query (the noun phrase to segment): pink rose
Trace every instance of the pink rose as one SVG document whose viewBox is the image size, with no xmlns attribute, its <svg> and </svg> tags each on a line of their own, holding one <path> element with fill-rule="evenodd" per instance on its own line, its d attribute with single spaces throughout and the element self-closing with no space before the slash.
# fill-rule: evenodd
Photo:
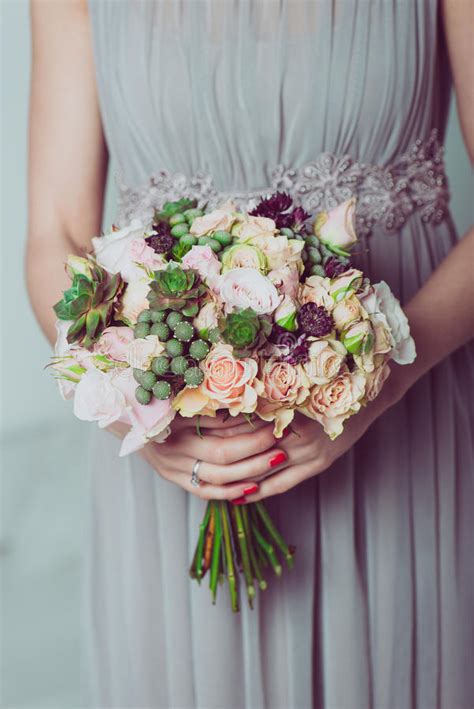
<svg viewBox="0 0 474 709">
<path fill-rule="evenodd" d="M 211 350 L 203 364 L 204 380 L 201 386 L 201 390 L 209 399 L 217 401 L 223 407 L 228 407 L 232 416 L 241 413 L 251 413 L 255 410 L 257 402 L 257 396 L 253 387 L 253 383 L 258 371 L 258 366 L 255 360 L 249 358 L 235 359 L 232 353 L 232 346 L 224 344 L 217 344 Z"/>
<path fill-rule="evenodd" d="M 119 455 L 124 456 L 140 449 L 150 441 L 161 442 L 165 440 L 170 431 L 169 427 L 176 414 L 170 400 L 158 400 L 154 397 L 149 405 L 142 405 L 136 400 L 135 393 L 137 386 L 131 368 L 123 370 L 116 370 L 113 379 L 113 384 L 122 394 L 127 404 L 127 408 L 121 420 L 131 425 L 131 429 L 123 439 Z"/>
<path fill-rule="evenodd" d="M 254 269 L 238 268 L 227 272 L 219 279 L 219 291 L 221 299 L 225 304 L 226 312 L 230 312 L 235 309 L 242 309 L 251 308 L 258 314 L 271 314 L 278 306 L 281 299 L 277 290 L 270 280 Z"/>
<path fill-rule="evenodd" d="M 344 421 L 361 408 L 361 401 L 364 395 L 366 381 L 364 376 L 358 372 L 351 373 L 347 371 L 340 374 L 329 383 L 322 385 L 317 385 L 311 390 L 309 399 L 300 410 L 306 415 L 320 422 L 332 440 L 342 433 Z"/>
<path fill-rule="evenodd" d="M 185 255 L 182 260 L 182 264 L 183 268 L 196 270 L 204 281 L 211 287 L 216 281 L 221 269 L 221 263 L 216 255 L 208 245 L 204 246 L 195 245 Z"/>
<path fill-rule="evenodd" d="M 132 329 L 128 327 L 118 327 L 112 326 L 104 330 L 98 342 L 94 346 L 94 352 L 98 354 L 104 355 L 116 361 L 127 362 L 127 353 L 129 345 L 134 339 L 134 334 Z"/>
<path fill-rule="evenodd" d="M 142 279 L 148 277 L 147 271 L 153 271 L 163 269 L 166 265 L 163 257 L 155 252 L 142 237 L 134 240 L 129 245 L 127 255 L 128 261 L 124 263 L 121 269 L 121 274 L 125 281 L 130 282 Z"/>
<path fill-rule="evenodd" d="M 197 217 L 193 222 L 190 229 L 191 234 L 198 237 L 213 233 L 220 230 L 229 231 L 234 223 L 235 218 L 231 212 L 224 209 L 217 209 L 201 217 Z"/>
</svg>

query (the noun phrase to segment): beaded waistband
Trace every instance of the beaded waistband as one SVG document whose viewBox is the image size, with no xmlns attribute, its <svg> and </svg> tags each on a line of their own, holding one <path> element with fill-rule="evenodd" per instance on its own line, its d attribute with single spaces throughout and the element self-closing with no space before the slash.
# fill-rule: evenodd
<svg viewBox="0 0 474 709">
<path fill-rule="evenodd" d="M 130 187 L 119 183 L 118 225 L 123 226 L 135 217 L 147 222 L 151 219 L 155 208 L 161 208 L 164 202 L 186 197 L 198 200 L 199 206 L 207 204 L 211 209 L 231 198 L 239 209 L 248 209 L 253 207 L 257 199 L 278 190 L 289 192 L 296 203 L 311 213 L 328 210 L 353 196 L 357 197 L 356 223 L 358 234 L 368 236 L 376 226 L 387 232 L 395 232 L 402 228 L 410 216 L 416 213 L 426 222 L 441 223 L 448 211 L 449 192 L 444 166 L 444 149 L 437 140 L 437 131 L 433 130 L 426 141 L 417 140 L 409 150 L 387 166 L 369 165 L 355 161 L 346 155 L 338 157 L 330 153 L 322 153 L 315 160 L 295 169 L 280 165 L 272 171 L 270 183 L 266 188 L 250 192 L 223 192 L 218 190 L 211 175 L 201 171 L 191 176 L 162 170 L 151 175 L 148 183 L 137 187 Z"/>
</svg>

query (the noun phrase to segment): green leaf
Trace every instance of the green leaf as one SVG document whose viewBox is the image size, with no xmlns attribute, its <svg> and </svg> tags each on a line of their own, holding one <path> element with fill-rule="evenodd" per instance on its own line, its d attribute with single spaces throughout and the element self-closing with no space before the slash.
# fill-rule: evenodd
<svg viewBox="0 0 474 709">
<path fill-rule="evenodd" d="M 80 337 L 85 327 L 86 321 L 86 315 L 83 315 L 71 325 L 68 331 L 67 336 L 67 342 L 70 344 L 78 340 Z"/>
<path fill-rule="evenodd" d="M 70 312 L 69 306 L 62 300 L 54 304 L 53 308 L 56 315 L 60 320 L 71 320 L 72 318 Z"/>
<path fill-rule="evenodd" d="M 92 342 L 96 338 L 97 332 L 99 325 L 101 319 L 100 314 L 97 310 L 90 310 L 86 317 L 86 331 L 89 338 Z"/>
<path fill-rule="evenodd" d="M 72 318 L 75 319 L 85 313 L 88 309 L 90 305 L 90 295 L 82 295 L 75 299 L 70 305 L 70 313 Z"/>
</svg>

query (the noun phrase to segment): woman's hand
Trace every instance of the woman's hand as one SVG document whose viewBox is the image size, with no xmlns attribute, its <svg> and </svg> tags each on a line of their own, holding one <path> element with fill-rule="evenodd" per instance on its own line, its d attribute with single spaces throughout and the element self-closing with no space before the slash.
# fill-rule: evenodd
<svg viewBox="0 0 474 709">
<path fill-rule="evenodd" d="M 273 425 L 257 420 L 251 425 L 241 417 L 224 420 L 220 414 L 216 419 L 202 417 L 200 426 L 203 436 L 197 434 L 195 420 L 176 417 L 172 425 L 172 433 L 164 443 L 149 443 L 138 453 L 164 478 L 203 499 L 233 500 L 255 492 L 259 489 L 256 480 L 269 472 L 274 467 L 286 459 L 286 455 L 273 436 Z M 202 481 L 199 487 L 192 486 L 190 481 L 193 466 L 197 459 L 202 461 L 199 470 L 199 477 Z M 108 429 L 122 438 L 128 428 L 122 424 L 115 424 Z"/>
<path fill-rule="evenodd" d="M 395 393 L 394 387 L 387 386 L 380 396 L 346 423 L 343 433 L 334 440 L 330 439 L 319 423 L 300 414 L 296 414 L 289 435 L 278 445 L 286 454 L 286 460 L 282 462 L 277 472 L 260 481 L 259 490 L 233 502 L 237 504 L 256 502 L 265 498 L 286 492 L 305 480 L 326 471 L 334 461 L 350 449 L 380 415 L 400 398 L 402 391 Z"/>
</svg>

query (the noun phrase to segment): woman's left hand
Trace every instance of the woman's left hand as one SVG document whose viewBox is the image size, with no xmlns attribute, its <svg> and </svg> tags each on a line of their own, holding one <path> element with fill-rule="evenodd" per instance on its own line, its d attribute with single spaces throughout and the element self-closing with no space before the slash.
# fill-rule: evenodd
<svg viewBox="0 0 474 709">
<path fill-rule="evenodd" d="M 257 493 L 232 501 L 238 504 L 251 503 L 275 495 L 284 493 L 305 480 L 326 470 L 338 458 L 351 448 L 354 444 L 365 432 L 371 424 L 383 411 L 385 407 L 373 403 L 346 422 L 344 432 L 335 440 L 331 440 L 318 422 L 310 419 L 300 414 L 296 414 L 289 433 L 282 439 L 278 441 L 278 449 L 283 450 L 287 457 L 278 468 L 276 472 L 262 480 L 254 479 L 260 485 Z"/>
</svg>

